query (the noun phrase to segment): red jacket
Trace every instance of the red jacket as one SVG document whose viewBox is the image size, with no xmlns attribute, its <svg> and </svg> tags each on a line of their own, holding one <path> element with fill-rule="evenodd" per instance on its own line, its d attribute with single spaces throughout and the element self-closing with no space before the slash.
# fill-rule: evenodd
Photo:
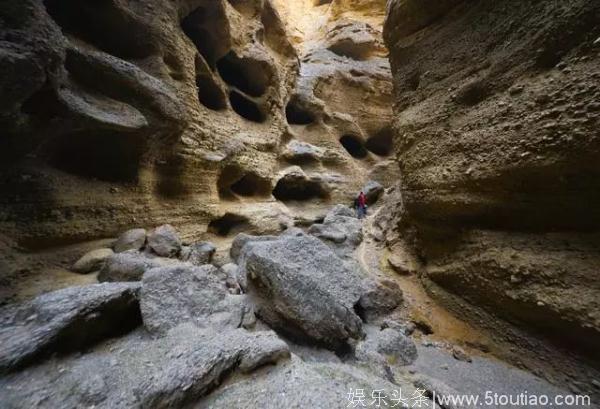
<svg viewBox="0 0 600 409">
<path fill-rule="evenodd" d="M 366 204 L 366 197 L 362 192 L 358 197 L 358 202 L 359 206 L 364 207 Z"/>
</svg>

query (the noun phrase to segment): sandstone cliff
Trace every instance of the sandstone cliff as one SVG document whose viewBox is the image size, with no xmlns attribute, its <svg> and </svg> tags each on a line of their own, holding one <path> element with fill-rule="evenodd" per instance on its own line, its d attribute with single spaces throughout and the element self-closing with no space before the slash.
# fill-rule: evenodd
<svg viewBox="0 0 600 409">
<path fill-rule="evenodd" d="M 600 197 L 598 187 L 600 148 L 600 85 L 600 4 L 594 1 L 546 2 L 517 1 L 473 2 L 454 0 L 430 3 L 407 0 L 391 1 L 385 32 L 394 77 L 395 95 L 394 136 L 402 179 L 394 229 L 389 235 L 392 247 L 401 238 L 411 246 L 422 263 L 422 277 L 476 305 L 553 339 L 557 344 L 574 346 L 597 358 L 600 337 Z"/>
<path fill-rule="evenodd" d="M 16 248 L 31 251 L 113 236 L 130 227 L 150 227 L 167 222 L 177 226 L 185 239 L 215 236 L 233 237 L 236 232 L 270 233 L 304 220 L 322 217 L 332 203 L 351 202 L 357 191 L 371 178 L 383 183 L 395 178 L 397 167 L 390 159 L 391 77 L 381 34 L 385 7 L 352 10 L 341 2 L 319 5 L 304 1 L 295 13 L 271 1 L 180 0 L 175 2 L 111 0 L 99 3 L 73 1 L 31 0 L 17 3 L 4 1 L 0 10 L 1 54 L 0 156 L 0 229 L 7 254 Z M 288 28 L 299 25 L 304 12 L 321 17 L 305 27 L 310 41 L 299 41 Z"/>
</svg>

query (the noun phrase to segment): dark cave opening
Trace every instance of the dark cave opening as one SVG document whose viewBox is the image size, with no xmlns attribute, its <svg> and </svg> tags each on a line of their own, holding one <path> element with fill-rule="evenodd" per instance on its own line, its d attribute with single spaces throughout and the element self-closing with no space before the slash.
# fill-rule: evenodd
<svg viewBox="0 0 600 409">
<path fill-rule="evenodd" d="M 53 167 L 78 176 L 112 182 L 137 183 L 142 151 L 140 144 L 139 135 L 118 133 L 103 131 L 82 131 L 63 135 L 57 138 L 50 149 L 49 162 Z"/>
<path fill-rule="evenodd" d="M 222 171 L 217 182 L 218 191 L 221 198 L 233 198 L 235 194 L 244 197 L 261 196 L 268 196 L 271 192 L 271 182 L 266 178 L 260 176 L 253 172 L 248 172 L 236 165 L 227 165 Z"/>
<path fill-rule="evenodd" d="M 388 156 L 392 153 L 393 149 L 393 131 L 391 127 L 388 126 L 381 129 L 372 136 L 368 138 L 365 144 L 366 149 L 370 151 L 379 156 Z"/>
<path fill-rule="evenodd" d="M 296 100 L 292 99 L 286 106 L 286 116 L 288 124 L 293 125 L 307 125 L 312 123 L 316 120 L 312 113 L 300 106 Z"/>
<path fill-rule="evenodd" d="M 221 217 L 210 222 L 208 226 L 208 232 L 215 234 L 219 236 L 225 237 L 235 233 L 236 234 L 249 228 L 249 221 L 246 217 L 232 213 L 227 213 Z"/>
<path fill-rule="evenodd" d="M 223 27 L 228 27 L 224 10 L 215 2 L 215 6 L 199 7 L 187 16 L 181 22 L 181 28 L 188 38 L 192 41 L 196 48 L 213 70 L 215 69 L 217 60 L 226 54 L 231 45 L 228 30 L 223 30 Z"/>
<path fill-rule="evenodd" d="M 363 145 L 359 138 L 353 135 L 344 135 L 339 140 L 342 145 L 351 156 L 358 159 L 362 159 L 367 158 L 368 152 Z"/>
<path fill-rule="evenodd" d="M 254 101 L 251 100 L 242 94 L 232 89 L 229 94 L 230 103 L 233 109 L 237 114 L 246 119 L 254 122 L 261 123 L 265 121 L 266 117 Z"/>
<path fill-rule="evenodd" d="M 248 58 L 239 58 L 234 52 L 230 52 L 217 62 L 217 68 L 222 79 L 228 84 L 238 89 L 249 96 L 258 97 L 264 94 L 268 87 L 270 78 L 268 69 L 266 65 Z"/>
<path fill-rule="evenodd" d="M 139 59 L 144 58 L 157 51 L 149 28 L 130 16 L 113 1 L 109 0 L 86 1 L 74 0 L 44 0 L 44 4 L 48 13 L 61 28 L 65 32 L 80 38 L 106 52 L 124 59 Z"/>
<path fill-rule="evenodd" d="M 271 188 L 269 181 L 253 173 L 248 173 L 241 178 L 230 187 L 231 191 L 241 196 L 265 196 L 270 194 Z"/>
<path fill-rule="evenodd" d="M 223 110 L 227 108 L 226 96 L 223 91 L 214 81 L 214 80 L 206 75 L 199 75 L 196 79 L 197 88 L 199 101 L 202 105 L 211 110 L 218 111 Z"/>
<path fill-rule="evenodd" d="M 273 191 L 273 196 L 278 200 L 286 202 L 287 201 L 308 201 L 314 199 L 327 199 L 329 196 L 327 189 L 323 186 L 321 182 L 304 178 L 299 178 L 295 176 L 283 176 L 277 183 Z"/>
</svg>

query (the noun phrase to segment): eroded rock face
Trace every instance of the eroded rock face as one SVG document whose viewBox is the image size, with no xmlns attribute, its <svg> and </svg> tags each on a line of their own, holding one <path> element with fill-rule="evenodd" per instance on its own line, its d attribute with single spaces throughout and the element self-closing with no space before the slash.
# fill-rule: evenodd
<svg viewBox="0 0 600 409">
<path fill-rule="evenodd" d="M 181 232 L 183 237 L 196 240 L 229 214 L 238 230 L 256 233 L 279 232 L 286 224 L 275 222 L 298 204 L 326 208 L 335 202 L 350 202 L 375 164 L 392 165 L 381 158 L 390 154 L 391 143 L 387 131 L 391 116 L 390 97 L 391 79 L 380 32 L 385 5 L 376 1 L 367 8 L 351 3 L 337 1 L 334 9 L 303 2 L 306 12 L 320 14 L 327 24 L 313 24 L 306 36 L 316 39 L 307 50 L 296 44 L 292 29 L 302 16 L 287 12 L 287 4 L 277 1 L 226 1 L 188 0 L 172 3 L 150 0 L 135 4 L 113 1 L 102 3 L 51 0 L 39 1 L 29 0 L 3 8 L 1 32 L 6 33 L 1 50 L 3 102 L 0 107 L 0 123 L 5 131 L 1 144 L 2 231 L 27 248 L 41 248 L 58 243 L 113 236 L 133 226 L 156 226 L 169 221 Z M 304 179 L 289 181 L 290 176 L 278 173 L 291 165 L 300 166 Z M 145 244 L 134 241 L 116 244 L 116 253 Z M 389 183 L 390 178 L 379 171 L 379 182 Z"/>
<path fill-rule="evenodd" d="M 402 235 L 419 250 L 427 277 L 441 286 L 493 312 L 528 325 L 556 339 L 592 349 L 600 341 L 599 293 L 599 251 L 600 199 L 597 189 L 599 140 L 598 135 L 599 61 L 597 45 L 600 4 L 585 0 L 566 3 L 508 1 L 476 4 L 452 1 L 430 3 L 398 0 L 391 3 L 385 34 L 390 53 L 396 93 L 395 141 L 402 178 L 402 200 L 398 203 L 396 223 Z"/>
</svg>

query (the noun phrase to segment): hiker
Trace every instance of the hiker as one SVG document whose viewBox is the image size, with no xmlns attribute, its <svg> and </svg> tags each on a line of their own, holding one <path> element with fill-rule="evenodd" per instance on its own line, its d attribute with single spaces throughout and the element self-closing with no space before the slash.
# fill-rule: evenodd
<svg viewBox="0 0 600 409">
<path fill-rule="evenodd" d="M 366 203 L 366 197 L 362 191 L 361 191 L 357 199 L 357 208 L 358 218 L 361 219 L 366 215 L 366 208 L 367 210 Z"/>
</svg>

